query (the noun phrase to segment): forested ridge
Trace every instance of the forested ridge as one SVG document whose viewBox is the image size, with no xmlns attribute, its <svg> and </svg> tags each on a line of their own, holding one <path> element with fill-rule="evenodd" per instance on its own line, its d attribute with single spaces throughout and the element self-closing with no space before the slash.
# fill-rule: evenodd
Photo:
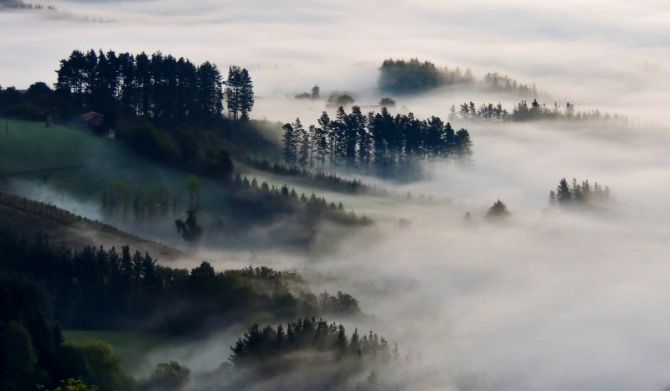
<svg viewBox="0 0 670 391">
<path fill-rule="evenodd" d="M 44 235 L 33 239 L 20 236 L 4 228 L 0 233 L 0 271 L 25 275 L 43 285 L 54 303 L 54 316 L 64 328 L 85 329 L 117 329 L 158 331 L 178 335 L 198 333 L 246 319 L 255 314 L 268 314 L 277 319 L 294 319 L 301 316 L 321 314 L 355 315 L 360 312 L 357 301 L 349 295 L 339 292 L 334 296 L 327 293 L 316 295 L 311 292 L 302 278 L 294 272 L 280 272 L 264 267 L 216 272 L 207 261 L 192 270 L 170 268 L 161 265 L 149 254 L 134 253 L 127 247 L 118 250 L 89 247 L 74 251 L 52 243 Z"/>
<path fill-rule="evenodd" d="M 470 152 L 471 140 L 466 128 L 455 131 L 451 125 L 434 116 L 426 120 L 416 119 L 412 113 L 406 115 L 398 114 L 394 116 L 384 107 L 379 113 L 369 112 L 366 116 L 358 106 L 354 106 L 348 114 L 343 107 L 339 107 L 334 120 L 324 111 L 317 121 L 319 125 L 311 125 L 305 128 L 299 118 L 295 121 L 284 125 L 283 142 L 283 156 L 286 164 L 304 167 L 314 167 L 320 170 L 340 166 L 366 169 L 379 172 L 388 172 L 398 167 L 403 168 L 418 161 L 437 158 L 467 156 Z"/>
<path fill-rule="evenodd" d="M 490 103 L 484 103 L 478 106 L 473 101 L 462 103 L 457 107 L 453 105 L 450 109 L 450 119 L 493 121 L 511 121 L 518 122 L 540 120 L 590 121 L 615 121 L 623 123 L 628 122 L 628 118 L 621 114 L 616 113 L 612 114 L 595 109 L 591 111 L 577 111 L 573 103 L 567 102 L 562 106 L 556 101 L 551 108 L 544 104 L 540 104 L 538 100 L 534 99 L 530 104 L 525 100 L 518 102 L 510 112 L 500 103 L 496 104 Z"/>
</svg>

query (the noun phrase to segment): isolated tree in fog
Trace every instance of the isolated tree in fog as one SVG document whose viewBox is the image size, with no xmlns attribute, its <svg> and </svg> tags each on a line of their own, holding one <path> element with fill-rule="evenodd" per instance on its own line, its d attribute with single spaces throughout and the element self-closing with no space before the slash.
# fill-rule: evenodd
<svg viewBox="0 0 670 391">
<path fill-rule="evenodd" d="M 187 211 L 187 218 L 184 220 L 179 219 L 175 220 L 175 224 L 178 232 L 186 241 L 191 242 L 197 241 L 201 236 L 203 232 L 202 228 L 199 224 L 197 220 L 197 212 L 195 208 L 189 208 Z"/>
<path fill-rule="evenodd" d="M 507 207 L 501 200 L 497 200 L 489 209 L 486 214 L 486 217 L 490 219 L 498 219 L 508 217 L 510 213 L 507 208 Z"/>
</svg>

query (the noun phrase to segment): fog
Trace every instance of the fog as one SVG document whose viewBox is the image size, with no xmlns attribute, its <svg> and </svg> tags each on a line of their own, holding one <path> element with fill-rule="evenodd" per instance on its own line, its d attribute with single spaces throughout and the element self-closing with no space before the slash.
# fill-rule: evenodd
<svg viewBox="0 0 670 391">
<path fill-rule="evenodd" d="M 347 291 L 358 298 L 367 317 L 359 327 L 373 329 L 399 345 L 401 351 L 420 350 L 423 358 L 418 366 L 432 375 L 407 374 L 407 389 L 502 390 L 661 390 L 670 383 L 670 271 L 669 222 L 670 144 L 665 106 L 670 99 L 670 4 L 666 1 L 564 1 L 553 4 L 523 0 L 483 1 L 357 1 L 198 1 L 157 0 L 153 1 L 50 1 L 62 12 L 93 19 L 58 18 L 37 11 L 1 12 L 0 84 L 25 88 L 34 80 L 54 81 L 57 62 L 73 49 L 99 48 L 120 51 L 160 51 L 201 61 L 211 60 L 223 68 L 235 63 L 250 68 L 259 96 L 252 118 L 289 121 L 300 115 L 304 123 L 315 123 L 325 103 L 293 100 L 292 96 L 319 83 L 323 94 L 336 90 L 353 92 L 362 104 L 376 104 L 381 95 L 375 90 L 378 65 L 387 57 L 417 57 L 452 67 L 471 68 L 477 77 L 494 70 L 576 104 L 578 109 L 599 109 L 628 115 L 631 124 L 538 122 L 525 124 L 455 123 L 455 127 L 468 127 L 473 141 L 473 155 L 468 163 L 436 162 L 426 165 L 426 179 L 408 184 L 371 180 L 397 193 L 427 194 L 453 202 L 426 205 L 367 196 L 332 195 L 349 207 L 378 221 L 374 228 L 359 233 L 328 253 L 308 255 L 277 251 L 248 254 L 207 249 L 182 264 L 191 266 L 206 257 L 221 269 L 251 262 L 298 270 L 308 278 L 314 290 Z M 604 210 L 564 211 L 549 205 L 549 193 L 562 177 L 610 186 L 616 201 Z M 464 101 L 513 103 L 513 96 L 444 89 L 419 97 L 398 97 L 398 111 L 447 118 L 450 106 Z M 174 358 L 197 371 L 214 369 L 229 356 L 230 332 L 215 341 L 155 352 L 156 360 Z M 493 224 L 482 217 L 496 199 L 504 200 L 512 214 L 508 221 Z M 467 210 L 475 217 L 472 223 L 462 221 Z M 409 226 L 398 225 L 399 218 L 411 221 Z M 97 18 L 109 19 L 108 23 L 91 22 Z"/>
</svg>

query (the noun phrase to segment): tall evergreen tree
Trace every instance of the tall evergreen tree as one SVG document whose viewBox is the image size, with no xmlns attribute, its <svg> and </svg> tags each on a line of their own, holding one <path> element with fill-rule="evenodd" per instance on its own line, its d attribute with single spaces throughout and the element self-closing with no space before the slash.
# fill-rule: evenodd
<svg viewBox="0 0 670 391">
<path fill-rule="evenodd" d="M 556 190 L 556 198 L 559 203 L 563 204 L 568 203 L 571 201 L 572 197 L 571 191 L 567 182 L 565 178 L 562 178 Z"/>
<path fill-rule="evenodd" d="M 310 140 L 309 134 L 305 130 L 298 117 L 292 126 L 296 134 L 297 150 L 297 163 L 301 166 L 306 166 L 309 162 L 311 145 Z"/>
<path fill-rule="evenodd" d="M 225 92 L 229 117 L 235 120 L 239 119 L 238 118 L 238 113 L 241 108 L 240 83 L 241 69 L 237 66 L 230 66 L 228 76 L 226 83 L 226 88 Z"/>
<path fill-rule="evenodd" d="M 283 126 L 283 157 L 285 162 L 290 165 L 296 164 L 297 158 L 298 138 L 295 130 L 292 124 L 288 123 Z"/>
<path fill-rule="evenodd" d="M 254 102 L 254 97 L 253 84 L 250 76 L 246 68 L 241 70 L 239 78 L 239 91 L 240 89 L 239 98 L 239 109 L 241 113 L 241 119 L 245 120 L 249 119 L 249 112 L 251 112 L 253 108 Z"/>
</svg>

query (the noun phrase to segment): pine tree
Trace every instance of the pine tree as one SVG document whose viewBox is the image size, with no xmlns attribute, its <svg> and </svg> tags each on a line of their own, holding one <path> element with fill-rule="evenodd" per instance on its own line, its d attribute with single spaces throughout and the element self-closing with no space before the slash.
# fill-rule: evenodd
<svg viewBox="0 0 670 391">
<path fill-rule="evenodd" d="M 565 178 L 562 178 L 560 181 L 558 186 L 556 190 L 556 198 L 559 204 L 566 204 L 571 202 L 572 198 L 572 194 L 567 182 Z"/>
<path fill-rule="evenodd" d="M 225 93 L 227 105 L 229 116 L 236 120 L 238 119 L 238 113 L 241 107 L 240 84 L 241 69 L 237 66 L 230 66 L 228 76 L 226 83 L 226 88 Z"/>
<path fill-rule="evenodd" d="M 239 78 L 239 91 L 240 89 L 239 98 L 239 109 L 241 113 L 241 119 L 246 121 L 249 117 L 249 112 L 251 112 L 254 104 L 254 97 L 253 84 L 250 76 L 247 69 L 242 69 Z"/>
<path fill-rule="evenodd" d="M 300 166 L 306 166 L 309 162 L 311 145 L 310 140 L 309 134 L 305 130 L 298 117 L 292 126 L 296 134 L 297 150 L 297 161 Z"/>
<path fill-rule="evenodd" d="M 283 126 L 283 157 L 285 162 L 289 165 L 295 165 L 297 158 L 297 143 L 298 139 L 296 133 L 292 124 L 288 123 Z"/>
</svg>

